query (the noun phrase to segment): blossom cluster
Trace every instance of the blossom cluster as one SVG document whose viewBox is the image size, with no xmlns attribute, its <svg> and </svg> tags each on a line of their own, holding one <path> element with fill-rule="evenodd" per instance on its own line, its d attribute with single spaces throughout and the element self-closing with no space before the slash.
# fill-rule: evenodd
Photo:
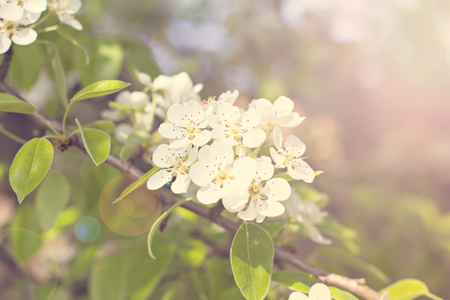
<svg viewBox="0 0 450 300">
<path fill-rule="evenodd" d="M 147 187 L 152 190 L 158 189 L 170 182 L 172 191 L 177 194 L 186 193 L 193 182 L 198 187 L 196 198 L 203 204 L 212 204 L 221 201 L 229 212 L 236 213 L 242 220 L 255 220 L 259 223 L 267 217 L 279 216 L 286 210 L 280 202 L 288 199 L 291 195 L 291 187 L 285 177 L 310 183 L 314 180 L 315 173 L 304 160 L 305 145 L 294 135 L 283 137 L 282 130 L 286 128 L 294 128 L 305 119 L 293 111 L 294 101 L 282 95 L 273 103 L 266 99 L 257 99 L 252 101 L 246 110 L 234 105 L 239 94 L 237 90 L 224 92 L 218 98 L 212 97 L 202 101 L 198 96 L 199 86 L 175 84 L 173 78 L 164 77 L 160 80 L 165 82 L 165 87 L 171 92 L 158 94 L 167 109 L 165 122 L 160 125 L 158 131 L 161 136 L 168 139 L 167 143 L 159 145 L 154 151 L 152 159 L 154 165 L 160 168 L 147 182 Z M 267 146 L 269 156 L 259 154 L 272 132 L 274 147 Z M 151 87 L 156 92 L 156 79 L 152 84 L 150 78 L 142 77 Z M 184 98 L 180 97 L 179 90 L 183 90 Z M 287 170 L 287 172 L 275 172 L 279 170 Z"/>
<path fill-rule="evenodd" d="M 78 30 L 82 29 L 81 25 L 73 16 L 81 7 L 81 0 L 54 0 L 47 2 L 47 0 L 0 0 L 0 54 L 7 52 L 13 42 L 18 45 L 27 45 L 33 43 L 37 37 L 37 32 L 32 28 L 32 24 L 36 23 L 40 19 L 41 15 L 48 7 L 51 14 L 57 15 L 61 23 L 67 24 Z"/>
<path fill-rule="evenodd" d="M 198 94 L 201 90 L 203 86 L 200 84 L 194 85 L 191 79 L 187 73 L 183 72 L 173 76 L 160 75 L 152 81 L 151 77 L 144 73 L 137 72 L 136 75 L 139 81 L 144 87 L 144 91 L 122 91 L 116 96 L 115 101 L 109 103 L 110 109 L 102 111 L 102 118 L 118 122 L 115 132 L 115 137 L 119 142 L 124 143 L 129 134 L 134 131 L 138 130 L 151 131 L 153 120 L 153 115 L 157 115 L 162 120 L 166 119 L 167 110 L 172 104 L 179 103 L 183 103 L 189 100 L 201 100 Z M 151 101 L 148 91 L 152 95 Z"/>
</svg>

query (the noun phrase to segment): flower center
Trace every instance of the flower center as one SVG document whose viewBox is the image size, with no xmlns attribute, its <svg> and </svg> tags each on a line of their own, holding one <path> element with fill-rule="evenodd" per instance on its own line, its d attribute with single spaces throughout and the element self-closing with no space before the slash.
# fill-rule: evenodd
<svg viewBox="0 0 450 300">
<path fill-rule="evenodd" d="M 235 178 L 236 177 L 229 175 L 229 169 L 225 169 L 227 170 L 219 170 L 219 172 L 215 179 L 214 178 L 213 183 L 218 182 L 220 182 L 220 187 L 222 188 L 224 185 L 224 181 L 229 180 L 227 179 L 234 180 Z"/>
<path fill-rule="evenodd" d="M 200 133 L 202 131 L 197 127 L 196 127 L 194 123 L 191 120 L 191 123 L 189 123 L 186 125 L 186 129 L 187 133 L 189 139 L 192 140 L 194 139 L 196 134 Z"/>
</svg>

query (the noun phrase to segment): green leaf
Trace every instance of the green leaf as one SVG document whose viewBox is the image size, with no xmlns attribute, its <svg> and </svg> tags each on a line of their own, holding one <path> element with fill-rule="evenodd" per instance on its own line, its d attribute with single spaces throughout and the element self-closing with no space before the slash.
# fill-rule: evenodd
<svg viewBox="0 0 450 300">
<path fill-rule="evenodd" d="M 278 232 L 284 228 L 287 223 L 288 222 L 284 219 L 278 218 L 270 218 L 272 219 L 267 219 L 262 223 L 260 225 L 263 229 L 267 231 L 268 234 L 272 237 L 274 237 Z"/>
<path fill-rule="evenodd" d="M 209 299 L 224 300 L 235 299 L 244 299 L 242 296 L 233 279 L 232 272 L 229 262 L 222 259 L 212 258 L 207 261 L 205 265 L 208 279 L 210 284 L 210 295 Z"/>
<path fill-rule="evenodd" d="M 109 134 L 110 134 L 114 133 L 116 126 L 114 122 L 107 120 L 100 120 L 84 125 L 84 128 L 92 128 L 101 130 Z"/>
<path fill-rule="evenodd" d="M 125 88 L 131 84 L 122 81 L 116 80 L 106 80 L 104 81 L 100 81 L 92 84 L 86 87 L 74 95 L 74 97 L 69 101 L 75 102 L 91 98 L 99 97 L 115 93 Z"/>
<path fill-rule="evenodd" d="M 97 166 L 105 161 L 109 155 L 111 146 L 110 140 L 111 140 L 110 136 L 106 133 L 100 130 L 89 128 L 83 129 L 77 118 L 76 122 L 80 130 L 84 146 L 86 151 Z"/>
<path fill-rule="evenodd" d="M 279 283 L 284 285 L 294 290 L 299 291 L 303 293 L 308 293 L 311 286 L 318 282 L 316 278 L 311 275 L 304 273 L 296 271 L 275 271 L 272 276 L 272 280 Z"/>
<path fill-rule="evenodd" d="M 116 40 L 111 38 L 97 37 L 94 38 L 90 37 L 83 37 L 82 42 L 91 49 L 91 58 L 89 66 L 85 64 L 85 55 L 78 51 L 74 52 L 74 58 L 75 66 L 80 72 L 82 84 L 87 85 L 92 82 L 110 79 L 111 78 L 117 78 L 122 68 L 124 53 L 121 44 Z"/>
<path fill-rule="evenodd" d="M 70 42 L 77 47 L 82 50 L 85 56 L 85 61 L 87 66 L 88 65 L 90 61 L 89 55 L 86 48 L 79 43 L 75 38 L 66 31 L 64 30 L 59 26 L 57 26 L 57 31 L 59 35 Z"/>
<path fill-rule="evenodd" d="M 23 145 L 16 155 L 11 166 L 9 176 L 10 183 L 18 198 L 19 203 L 22 203 L 24 197 L 36 188 L 46 175 L 51 165 L 53 158 L 53 146 L 48 140 L 41 138 L 34 138 Z"/>
<path fill-rule="evenodd" d="M 47 57 L 48 57 L 51 69 L 51 73 L 60 99 L 63 105 L 66 107 L 68 106 L 67 90 L 65 72 L 61 60 L 58 50 L 55 44 L 51 42 L 47 41 L 42 41 L 41 39 L 40 43 L 41 42 L 47 45 Z"/>
<path fill-rule="evenodd" d="M 161 222 L 177 207 L 192 199 L 193 198 L 187 198 L 181 200 L 176 203 L 161 215 L 155 222 L 151 228 L 149 232 L 147 240 L 148 252 L 150 256 L 154 259 L 156 259 L 156 258 L 152 251 L 151 246 L 152 241 L 154 235 L 158 229 Z"/>
<path fill-rule="evenodd" d="M 427 285 L 421 281 L 414 279 L 405 279 L 396 282 L 381 290 L 379 294 L 383 294 L 387 290 L 389 293 L 389 298 L 392 300 L 410 300 L 418 298 L 416 297 L 427 295 L 429 291 Z"/>
<path fill-rule="evenodd" d="M 175 248 L 173 245 L 169 245 L 163 240 L 155 242 L 155 252 L 158 256 L 158 260 L 153 260 L 148 257 L 148 254 L 145 248 L 139 248 L 138 250 L 131 259 L 131 264 L 130 269 L 132 270 L 127 279 L 130 296 L 130 300 L 143 300 L 150 299 L 150 296 L 164 275 L 172 259 Z"/>
<path fill-rule="evenodd" d="M 89 279 L 88 286 L 90 299 L 101 300 L 125 300 L 128 296 L 126 281 L 128 276 L 129 259 L 124 256 L 108 256 L 94 262 Z"/>
<path fill-rule="evenodd" d="M 30 90 L 36 82 L 40 73 L 41 64 L 42 60 L 41 55 L 41 46 L 36 43 L 24 46 L 13 45 L 14 49 L 14 53 L 9 70 L 9 74 L 17 85 L 22 88 L 26 90 Z"/>
<path fill-rule="evenodd" d="M 8 94 L 0 93 L 0 111 L 27 114 L 34 114 L 36 110 L 34 106 L 32 104 L 22 101 L 17 98 L 13 96 Z"/>
<path fill-rule="evenodd" d="M 70 194 L 70 185 L 67 179 L 63 175 L 56 173 L 50 173 L 43 181 L 38 190 L 36 197 L 36 210 L 38 221 L 43 231 L 47 231 L 53 227 L 58 216 L 68 202 Z"/>
<path fill-rule="evenodd" d="M 352 294 L 346 291 L 339 289 L 335 287 L 329 286 L 329 290 L 331 291 L 332 298 L 333 297 L 337 300 L 357 300 L 359 299 Z"/>
<path fill-rule="evenodd" d="M 272 239 L 266 231 L 257 225 L 244 222 L 240 227 L 233 239 L 231 250 L 231 263 L 235 280 L 239 288 L 246 299 L 253 300 L 259 300 L 264 298 L 268 292 L 272 268 L 274 252 L 273 243 Z"/>
<path fill-rule="evenodd" d="M 159 167 L 154 167 L 140 178 L 125 189 L 121 194 L 113 203 L 113 204 L 118 202 L 123 199 L 135 190 L 148 181 L 149 178 L 159 170 Z"/>
<path fill-rule="evenodd" d="M 127 161 L 138 147 L 144 142 L 150 138 L 148 134 L 144 131 L 137 131 L 129 134 L 120 153 L 120 157 L 122 161 Z"/>
</svg>

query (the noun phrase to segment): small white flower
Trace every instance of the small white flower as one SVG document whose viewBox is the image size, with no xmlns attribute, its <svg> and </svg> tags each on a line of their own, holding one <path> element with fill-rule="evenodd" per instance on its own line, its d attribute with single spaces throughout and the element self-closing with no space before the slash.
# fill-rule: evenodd
<svg viewBox="0 0 450 300">
<path fill-rule="evenodd" d="M 171 188 L 174 193 L 178 194 L 187 192 L 190 183 L 189 168 L 195 161 L 197 157 L 198 148 L 190 146 L 190 145 L 183 149 L 177 150 L 170 149 L 167 144 L 162 144 L 156 148 L 153 154 L 153 163 L 158 167 L 163 168 L 150 177 L 147 183 L 148 189 L 155 190 L 160 188 L 174 177 L 175 177 L 175 181 L 172 183 Z"/>
<path fill-rule="evenodd" d="M 166 115 L 166 111 L 171 105 L 183 103 L 194 99 L 200 102 L 200 97 L 198 94 L 203 88 L 203 84 L 198 84 L 194 86 L 192 81 L 186 72 L 182 72 L 173 76 L 161 75 L 154 79 L 152 87 L 159 106 L 156 112 L 157 115 L 164 119 Z"/>
<path fill-rule="evenodd" d="M 287 137 L 284 143 L 284 149 L 282 146 L 283 137 L 281 133 L 281 129 L 279 127 L 275 127 L 273 133 L 274 143 L 277 149 L 271 148 L 270 147 L 270 151 L 272 158 L 275 162 L 277 167 L 282 168 L 287 167 L 289 175 L 293 178 L 299 180 L 303 180 L 308 183 L 311 183 L 314 179 L 315 175 L 314 172 L 307 163 L 303 161 L 302 155 L 304 154 L 305 150 L 305 146 L 303 142 L 295 136 L 292 135 Z"/>
<path fill-rule="evenodd" d="M 257 114 L 261 116 L 262 121 L 260 125 L 261 128 L 266 131 L 278 126 L 282 128 L 292 128 L 297 126 L 306 118 L 298 116 L 300 115 L 293 111 L 294 106 L 294 102 L 290 99 L 284 96 L 280 96 L 273 104 L 268 100 L 263 98 L 254 100 L 250 103 L 250 108 L 255 110 Z"/>
<path fill-rule="evenodd" d="M 240 211 L 238 215 L 241 219 L 250 221 L 256 218 L 257 223 L 262 222 L 267 217 L 275 217 L 281 215 L 285 210 L 284 206 L 278 202 L 288 199 L 291 193 L 291 187 L 285 179 L 279 178 L 272 178 L 274 170 L 270 157 L 262 156 L 262 157 L 255 159 L 256 173 L 245 194 L 228 196 L 223 198 L 223 202 L 224 206 L 228 211 L 233 212 Z M 241 211 L 247 204 L 248 202 L 248 206 L 245 211 Z"/>
<path fill-rule="evenodd" d="M 77 30 L 82 30 L 82 24 L 72 16 L 78 12 L 82 5 L 81 0 L 54 0 L 48 3 L 49 9 L 53 11 L 58 17 L 61 23 L 66 24 L 72 27 Z"/>
<path fill-rule="evenodd" d="M 130 115 L 130 111 L 139 111 L 144 112 L 147 106 L 151 104 L 150 99 L 148 94 L 143 92 L 137 91 L 132 92 L 128 91 L 122 91 L 116 96 L 115 101 L 116 104 L 112 105 L 112 110 L 105 110 L 101 112 L 102 118 L 108 119 L 114 121 L 119 121 Z M 114 105 L 118 105 L 121 109 L 114 107 Z"/>
<path fill-rule="evenodd" d="M 312 202 L 303 202 L 297 194 L 293 193 L 288 201 L 286 206 L 288 215 L 293 218 L 296 218 L 298 222 L 302 224 L 311 240 L 319 244 L 325 245 L 329 245 L 333 242 L 331 240 L 324 237 L 322 235 L 315 225 L 322 223 L 324 219 L 328 214 L 324 212 L 318 207 L 316 203 Z"/>
<path fill-rule="evenodd" d="M 21 20 L 26 12 L 35 14 L 39 14 L 46 10 L 47 4 L 47 0 L 0 0 L 0 18 L 6 20 L 15 22 Z"/>
<path fill-rule="evenodd" d="M 293 292 L 288 299 L 289 300 L 331 300 L 331 292 L 327 286 L 325 284 L 321 283 L 316 283 L 311 287 L 309 291 L 308 296 L 300 292 Z"/>
<path fill-rule="evenodd" d="M 232 91 L 234 92 L 228 91 L 224 93 L 222 93 L 216 100 L 216 97 L 210 97 L 206 100 L 202 100 L 201 103 L 204 109 L 206 114 L 209 116 L 209 115 L 217 113 L 219 105 L 223 103 L 230 103 L 232 106 L 238 97 L 239 93 L 237 90 Z"/>
<path fill-rule="evenodd" d="M 146 87 L 150 87 L 152 83 L 151 78 L 148 74 L 141 72 L 137 71 L 135 72 L 137 79 L 138 79 L 140 83 Z"/>
<path fill-rule="evenodd" d="M 218 106 L 218 110 L 217 114 L 213 114 L 208 117 L 208 122 L 213 129 L 212 132 L 212 137 L 220 141 L 224 141 L 233 146 L 234 145 L 242 144 L 246 147 L 254 148 L 259 146 L 266 139 L 266 135 L 264 131 L 257 127 L 261 119 L 255 111 L 249 110 L 242 115 L 238 107 L 233 106 L 229 103 L 223 103 Z"/>
<path fill-rule="evenodd" d="M 131 124 L 125 123 L 121 123 L 116 126 L 114 134 L 115 138 L 121 143 L 124 144 L 129 134 L 130 134 L 135 131 L 135 130 Z"/>
<path fill-rule="evenodd" d="M 196 184 L 201 187 L 197 193 L 197 199 L 204 204 L 212 204 L 227 196 L 241 194 L 246 190 L 255 174 L 255 163 L 253 159 L 249 157 L 245 157 L 234 160 L 234 153 L 232 147 L 222 142 L 215 142 L 211 145 L 207 145 L 201 148 L 198 154 L 199 161 L 191 166 L 189 173 L 192 181 Z"/>
<path fill-rule="evenodd" d="M 207 126 L 205 114 L 200 104 L 196 100 L 192 100 L 187 103 L 181 104 L 175 104 L 170 107 L 167 113 L 168 120 L 172 123 L 165 123 L 161 124 L 158 131 L 163 137 L 171 139 L 171 142 L 168 148 L 185 148 L 189 143 L 199 147 L 204 145 L 210 141 L 211 137 L 211 132 L 203 129 Z"/>
<path fill-rule="evenodd" d="M 0 21 L 0 54 L 2 54 L 9 50 L 12 42 L 19 45 L 27 45 L 33 43 L 37 37 L 37 32 L 30 28 L 23 28 L 23 26 L 26 26 L 35 22 L 39 19 L 41 13 L 33 13 L 25 12 L 22 16 L 22 18 L 17 21 L 12 21 L 6 20 Z"/>
</svg>

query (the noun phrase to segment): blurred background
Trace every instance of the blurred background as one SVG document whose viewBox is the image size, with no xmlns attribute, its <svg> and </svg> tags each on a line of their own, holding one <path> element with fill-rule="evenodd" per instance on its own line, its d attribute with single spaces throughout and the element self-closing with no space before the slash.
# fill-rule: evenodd
<svg viewBox="0 0 450 300">
<path fill-rule="evenodd" d="M 66 45 L 61 54 L 67 69 L 72 71 L 73 87 L 77 85 L 77 72 L 90 75 L 81 77 L 82 85 L 98 79 L 122 78 L 130 80 L 129 69 L 137 69 L 154 77 L 160 74 L 173 75 L 185 70 L 196 83 L 204 83 L 203 98 L 237 88 L 240 92 L 240 104 L 262 97 L 273 101 L 280 95 L 288 96 L 296 102 L 296 110 L 307 119 L 294 132 L 306 145 L 307 160 L 314 169 L 325 171 L 312 184 L 321 192 L 329 196 L 328 212 L 342 223 L 358 232 L 357 246 L 351 250 L 363 260 L 375 265 L 393 281 L 409 277 L 422 279 L 433 292 L 445 298 L 450 296 L 447 285 L 450 274 L 450 100 L 450 1 L 388 0 L 383 1 L 363 0 L 208 0 L 159 0 L 138 1 L 102 0 L 85 2 L 79 19 L 95 39 L 79 38 L 92 50 L 93 62 L 89 68 L 82 63 L 83 53 Z M 2 143 L 3 193 L 12 195 L 7 180 L 7 166 L 20 145 L 7 143 L 5 136 L 0 136 Z M 38 93 L 29 85 L 30 98 L 43 98 L 51 88 Z M 10 221 L 8 214 L 2 207 L 1 212 L 3 225 Z M 376 280 L 368 284 L 381 289 L 384 283 Z M 330 271 L 350 272 L 326 264 Z M 10 213 L 16 208 L 12 203 Z"/>
</svg>

